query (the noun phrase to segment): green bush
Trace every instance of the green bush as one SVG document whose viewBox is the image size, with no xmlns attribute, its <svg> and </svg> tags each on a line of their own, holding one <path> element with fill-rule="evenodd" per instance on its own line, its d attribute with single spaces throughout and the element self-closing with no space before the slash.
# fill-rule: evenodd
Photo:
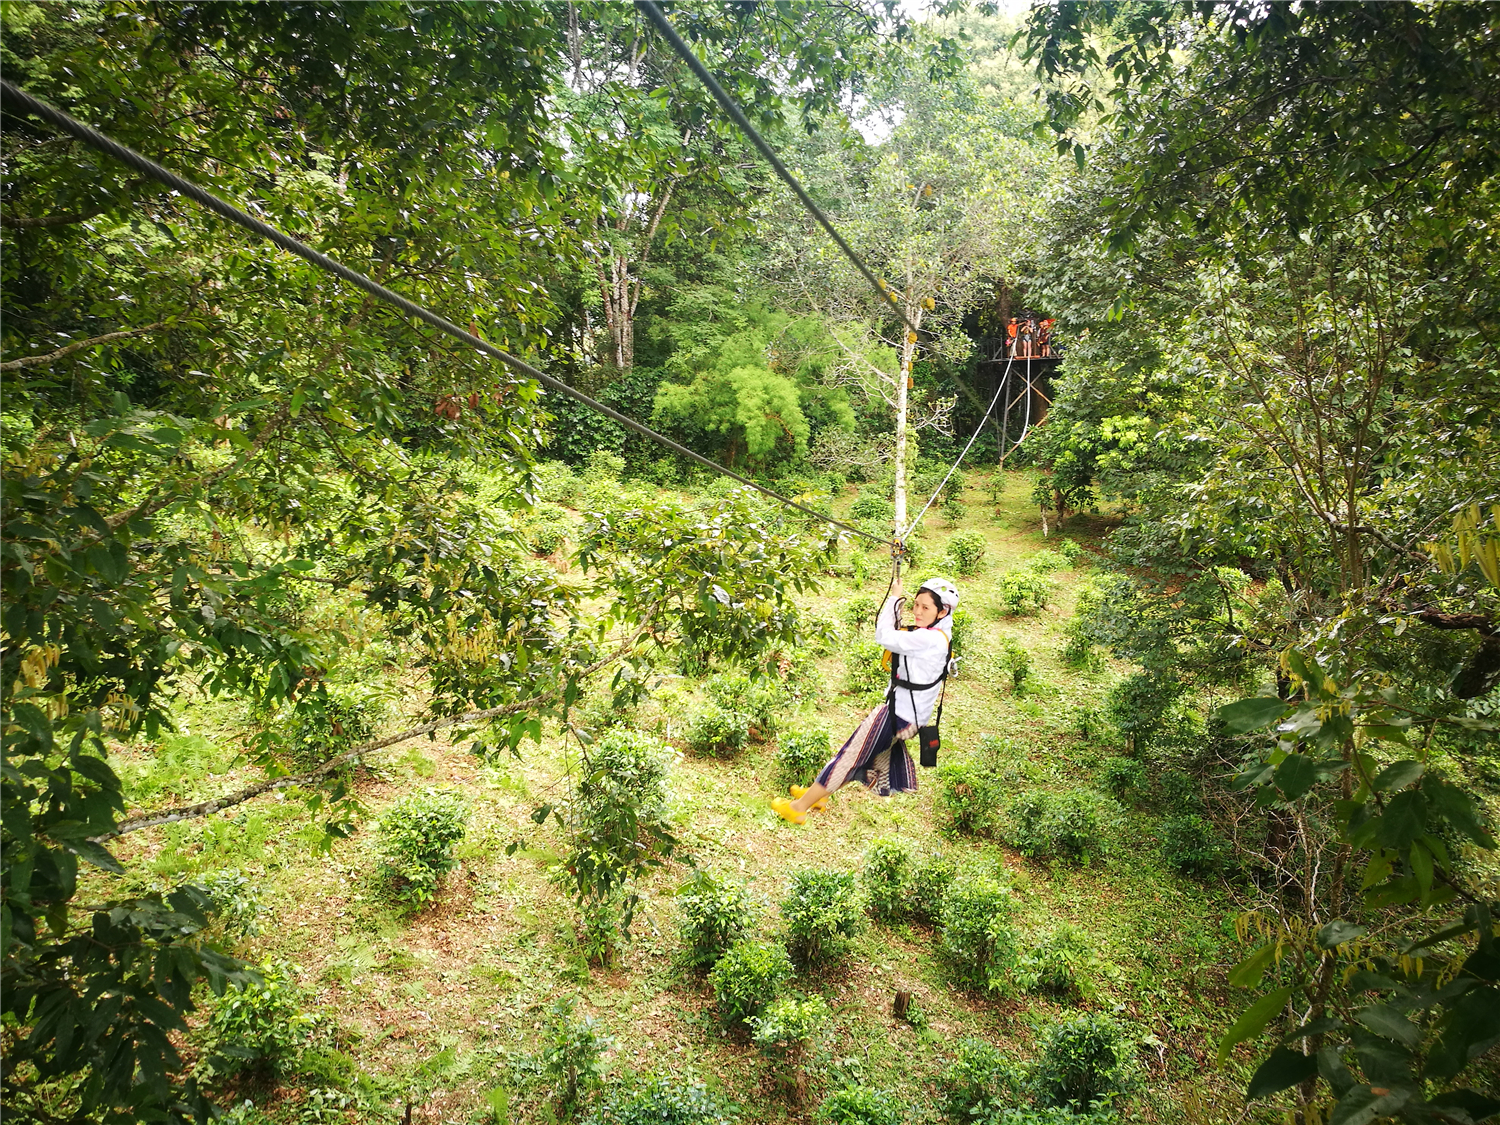
<svg viewBox="0 0 1500 1125">
<path fill-rule="evenodd" d="M 737 1118 L 724 1101 L 701 1086 L 688 1085 L 678 1076 L 655 1077 L 643 1084 L 626 1084 L 612 1088 L 598 1107 L 585 1120 L 585 1125 L 734 1125 Z"/>
<path fill-rule="evenodd" d="M 1097 969 L 1098 960 L 1085 934 L 1070 924 L 1060 922 L 1056 927 L 1029 935 L 1021 944 L 1015 975 L 1016 984 L 1022 991 L 1047 994 L 1064 999 L 1080 999 L 1089 990 L 1091 973 Z"/>
<path fill-rule="evenodd" d="M 945 518 L 951 526 L 956 526 L 967 517 L 967 506 L 958 493 L 951 493 L 944 498 L 941 504 L 941 509 Z"/>
<path fill-rule="evenodd" d="M 1161 730 L 1184 688 L 1176 676 L 1163 672 L 1143 671 L 1124 678 L 1110 690 L 1105 703 L 1105 715 L 1137 754 L 1149 740 Z"/>
<path fill-rule="evenodd" d="M 1041 549 L 1024 562 L 1026 567 L 1038 573 L 1049 573 L 1068 568 L 1070 564 L 1069 559 L 1064 555 L 1049 549 Z"/>
<path fill-rule="evenodd" d="M 236 868 L 228 868 L 207 874 L 194 881 L 212 898 L 214 915 L 224 934 L 230 937 L 252 937 L 261 934 L 260 916 L 268 912 L 260 899 L 258 886 Z"/>
<path fill-rule="evenodd" d="M 975 619 L 968 609 L 960 607 L 953 611 L 952 618 L 952 647 L 954 656 L 963 656 L 971 644 L 973 638 L 975 626 Z"/>
<path fill-rule="evenodd" d="M 570 525 L 564 513 L 553 505 L 538 505 L 524 525 L 524 533 L 529 550 L 537 557 L 546 557 L 559 550 L 567 540 Z"/>
<path fill-rule="evenodd" d="M 967 1036 L 958 1042 L 953 1060 L 937 1079 L 937 1086 L 940 1110 L 947 1119 L 960 1125 L 990 1121 L 994 1112 L 1014 1103 L 1024 1084 L 1024 1076 L 996 1046 L 982 1039 Z"/>
<path fill-rule="evenodd" d="M 960 576 L 971 576 L 979 573 L 982 566 L 987 546 L 984 535 L 978 531 L 971 530 L 958 533 L 951 538 L 947 546 L 946 554 L 949 566 Z"/>
<path fill-rule="evenodd" d="M 617 482 L 625 470 L 624 458 L 604 448 L 595 448 L 587 457 L 582 475 L 584 482 L 590 484 L 605 484 Z"/>
<path fill-rule="evenodd" d="M 825 870 L 799 870 L 789 880 L 787 893 L 779 907 L 788 934 L 787 945 L 793 957 L 803 964 L 813 965 L 828 962 L 843 955 L 851 938 L 862 928 L 863 919 L 853 873 Z"/>
<path fill-rule="evenodd" d="M 1075 790 L 1059 794 L 1043 790 L 1032 790 L 1016 795 L 1009 807 L 1009 841 L 1026 856 L 1037 858 L 1052 858 L 1085 864 L 1105 852 L 1106 832 L 1116 812 L 1107 798 L 1088 790 Z"/>
<path fill-rule="evenodd" d="M 579 480 L 569 465 L 560 461 L 548 461 L 535 466 L 532 471 L 534 485 L 537 497 L 543 501 L 571 506 L 577 501 L 579 487 Z"/>
<path fill-rule="evenodd" d="M 1196 813 L 1166 818 L 1161 824 L 1159 834 L 1162 856 L 1171 867 L 1183 874 L 1202 876 L 1210 875 L 1222 869 L 1227 849 L 1212 822 Z"/>
<path fill-rule="evenodd" d="M 1123 799 L 1126 793 L 1133 791 L 1138 792 L 1144 789 L 1147 781 L 1145 767 L 1138 761 L 1124 756 L 1112 756 L 1105 759 L 1101 766 L 1099 776 L 1099 784 L 1101 788 L 1112 794 L 1118 799 Z"/>
<path fill-rule="evenodd" d="M 746 938 L 735 943 L 719 959 L 709 974 L 709 982 L 714 990 L 720 1016 L 727 1024 L 747 1023 L 775 998 L 781 987 L 794 973 L 786 948 L 777 944 Z"/>
<path fill-rule="evenodd" d="M 1088 1014 L 1054 1025 L 1044 1035 L 1032 1078 L 1041 1104 L 1085 1110 L 1107 1105 L 1133 1085 L 1134 1071 L 1132 1064 L 1133 1047 L 1121 1026 L 1109 1016 Z"/>
<path fill-rule="evenodd" d="M 957 874 L 957 865 L 951 857 L 940 851 L 930 851 L 915 861 L 912 877 L 911 912 L 919 920 L 935 924 L 939 921 L 943 899 Z"/>
<path fill-rule="evenodd" d="M 1010 924 L 1015 910 L 1014 899 L 1009 889 L 992 875 L 978 874 L 954 882 L 944 894 L 940 916 L 940 931 L 942 948 L 960 981 L 971 987 L 992 991 L 1003 989 L 1016 958 L 1016 938 Z"/>
<path fill-rule="evenodd" d="M 880 645 L 873 642 L 857 642 L 848 646 L 845 654 L 846 690 L 860 697 L 873 698 L 883 697 L 890 683 L 890 672 L 882 665 L 882 656 L 885 651 Z"/>
<path fill-rule="evenodd" d="M 1028 650 L 1011 638 L 1002 636 L 999 643 L 1001 648 L 996 660 L 1002 670 L 1008 675 L 1012 692 L 1017 695 L 1022 694 L 1026 684 L 1032 673 L 1032 659 Z"/>
<path fill-rule="evenodd" d="M 1118 1118 L 1110 1109 L 1102 1109 L 1096 1112 L 1079 1113 L 1065 1107 L 1045 1107 L 1028 1106 L 1007 1108 L 998 1111 L 985 1120 L 985 1125 L 1118 1125 Z"/>
<path fill-rule="evenodd" d="M 679 932 L 687 963 L 697 970 L 709 970 L 727 950 L 746 935 L 753 921 L 753 913 L 748 895 L 743 885 L 701 868 L 678 892 Z"/>
<path fill-rule="evenodd" d="M 1049 605 L 1053 590 L 1053 583 L 1043 575 L 1029 569 L 1021 569 L 1004 574 L 997 580 L 995 588 L 1006 613 L 1013 615 L 1034 615 Z"/>
<path fill-rule="evenodd" d="M 303 706 L 292 712 L 286 728 L 290 763 L 297 770 L 309 770 L 376 737 L 389 709 L 386 700 L 367 690 L 352 686 L 342 685 L 322 694 L 314 692 Z"/>
<path fill-rule="evenodd" d="M 596 1021 L 590 1017 L 578 1018 L 575 1014 L 575 997 L 563 997 L 553 1003 L 541 1033 L 541 1048 L 538 1059 L 540 1072 L 551 1088 L 557 1115 L 564 1120 L 570 1120 L 578 1111 L 589 1094 L 599 1086 L 604 1070 L 603 1054 L 612 1046 L 610 1039 L 602 1034 Z"/>
<path fill-rule="evenodd" d="M 805 1067 L 809 1049 L 826 1025 L 832 1014 L 821 996 L 814 995 L 804 998 L 782 997 L 767 1005 L 762 1016 L 752 1018 L 752 1038 L 757 1047 L 771 1060 L 783 1085 L 791 1091 L 796 1101 L 801 1102 L 806 1093 L 807 1077 Z"/>
<path fill-rule="evenodd" d="M 826 729 L 808 729 L 782 733 L 777 737 L 776 762 L 786 778 L 794 784 L 809 784 L 832 756 L 830 735 Z"/>
<path fill-rule="evenodd" d="M 861 494 L 850 507 L 848 514 L 856 520 L 880 521 L 888 532 L 893 524 L 895 510 L 893 501 L 882 496 L 870 494 Z"/>
<path fill-rule="evenodd" d="M 740 671 L 714 675 L 705 683 L 705 692 L 713 703 L 726 711 L 745 715 L 758 732 L 760 741 L 764 741 L 774 733 L 783 703 L 779 683 L 766 677 L 755 681 Z"/>
<path fill-rule="evenodd" d="M 817 1121 L 822 1125 L 900 1125 L 906 1119 L 900 1102 L 893 1094 L 864 1087 L 847 1087 L 827 1097 L 817 1111 Z"/>
<path fill-rule="evenodd" d="M 601 944 L 597 928 L 612 917 L 618 926 L 618 938 L 627 938 L 635 901 L 628 884 L 676 845 L 667 821 L 666 778 L 672 749 L 654 736 L 625 727 L 612 728 L 587 747 L 579 780 L 561 815 L 568 835 L 568 850 L 551 875 L 579 903 L 590 945 L 608 961 L 611 945 Z"/>
<path fill-rule="evenodd" d="M 966 760 L 944 762 L 937 769 L 938 803 L 944 815 L 945 827 L 963 834 L 979 834 L 990 831 L 997 805 L 997 795 L 993 780 L 976 762 Z"/>
<path fill-rule="evenodd" d="M 748 744 L 750 736 L 750 717 L 742 712 L 727 710 L 717 704 L 709 703 L 695 714 L 686 731 L 685 740 L 689 749 L 700 756 L 722 757 L 726 758 L 735 756 Z"/>
<path fill-rule="evenodd" d="M 844 601 L 839 610 L 839 619 L 850 633 L 857 633 L 863 630 L 867 635 L 873 628 L 875 616 L 881 605 L 875 594 L 857 594 Z"/>
<path fill-rule="evenodd" d="M 245 1071 L 261 1074 L 275 1074 L 285 1070 L 307 1040 L 318 1020 L 302 1009 L 303 993 L 295 978 L 297 967 L 286 962 L 268 961 L 258 967 L 260 980 L 230 985 L 214 1005 L 210 1023 L 214 1049 L 207 1067 L 216 1073 L 229 1074 Z"/>
<path fill-rule="evenodd" d="M 897 839 L 883 838 L 873 841 L 865 853 L 862 877 L 867 903 L 875 919 L 885 922 L 898 921 L 910 912 L 912 894 L 913 866 L 909 849 Z"/>
<path fill-rule="evenodd" d="M 407 904 L 420 907 L 436 896 L 440 880 L 455 864 L 453 849 L 465 834 L 470 807 L 462 795 L 453 790 L 430 787 L 399 799 L 390 806 L 380 820 L 381 853 L 380 872 L 391 884 L 398 898 Z"/>
<path fill-rule="evenodd" d="M 1071 567 L 1076 565 L 1078 559 L 1085 554 L 1085 548 L 1070 538 L 1064 538 L 1058 546 L 1058 552 L 1065 559 L 1067 564 Z"/>
</svg>

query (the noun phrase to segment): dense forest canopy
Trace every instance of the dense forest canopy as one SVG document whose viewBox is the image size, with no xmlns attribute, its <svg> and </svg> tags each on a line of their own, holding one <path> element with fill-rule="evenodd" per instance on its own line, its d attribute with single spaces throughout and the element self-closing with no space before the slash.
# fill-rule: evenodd
<svg viewBox="0 0 1500 1125">
<path fill-rule="evenodd" d="M 887 288 L 872 291 L 634 6 L 612 3 L 6 3 L 0 4 L 0 61 L 7 80 L 693 450 L 881 539 L 904 536 L 910 568 L 978 576 L 989 514 L 1088 540 L 1094 575 L 1076 586 L 1059 669 L 1102 701 L 1048 727 L 1034 750 L 1070 764 L 1075 741 L 1113 750 L 1098 779 L 1055 777 L 1072 792 L 1143 793 L 1126 822 L 1182 844 L 1176 877 L 1213 882 L 1239 947 L 1219 971 L 1211 1040 L 1238 1104 L 1194 1103 L 1192 1120 L 1477 1122 L 1500 1114 L 1500 871 L 1493 833 L 1500 810 L 1500 143 L 1500 7 L 1468 3 L 1064 3 L 1012 17 L 961 4 L 679 2 L 662 8 Z M 3 410 L 3 1092 L 17 1120 L 198 1120 L 275 1083 L 233 1026 L 252 998 L 292 994 L 285 967 L 252 965 L 232 882 L 192 866 L 146 876 L 145 835 L 288 793 L 303 820 L 292 863 L 339 855 L 397 817 L 375 806 L 369 765 L 383 748 L 437 733 L 494 772 L 559 756 L 567 788 L 525 790 L 531 833 L 554 833 L 550 891 L 570 901 L 592 962 L 615 965 L 652 880 L 694 871 L 689 910 L 750 911 L 693 856 L 643 732 L 727 754 L 820 707 L 818 659 L 858 660 L 889 553 L 712 475 L 578 402 L 540 388 L 28 116 L 6 100 L 0 192 Z M 975 1039 L 910 1117 L 1003 1124 L 1190 1119 L 1143 1087 L 1096 1019 L 1056 1071 L 1000 1080 Z M 970 872 L 947 907 L 891 905 L 871 871 L 905 872 L 896 845 L 867 853 L 868 908 L 882 925 L 933 925 L 955 996 L 1009 994 L 1035 961 L 991 972 L 1003 889 Z M 638 1120 L 597 1090 L 602 1048 L 566 1001 L 516 1119 Z M 944 738 L 970 772 L 939 774 L 954 837 L 993 834 L 999 856 L 1032 863 L 1039 813 L 1010 805 L 1011 836 L 973 811 L 1023 778 L 982 739 Z M 1055 322 L 1044 421 L 1026 429 L 985 416 L 1009 317 Z M 412 786 L 412 821 L 451 839 L 381 870 L 418 910 L 437 897 L 468 807 Z M 193 717 L 213 715 L 238 755 L 209 785 L 140 787 Z M 975 609 L 958 637 L 1022 715 L 1033 655 Z M 816 994 L 754 1033 L 788 1078 L 783 1116 L 807 1096 Z M 345 1076 L 296 1104 L 299 1120 L 392 1119 L 399 1100 Z M 1054 585 L 1042 563 L 995 579 L 997 621 L 1041 612 Z M 894 1119 L 864 1078 L 829 1094 L 824 1121 Z M 963 971 L 961 906 L 979 912 L 979 968 Z M 1100 941 L 1075 934 L 1067 964 L 1099 968 Z M 689 725 L 671 709 L 700 686 L 713 700 Z M 719 956 L 705 929 L 683 943 L 700 969 Z M 900 902 L 944 893 L 932 866 Z M 539 848 L 517 828 L 491 851 Z M 771 945 L 744 954 L 778 980 Z M 792 922 L 792 954 L 818 962 Z M 978 429 L 961 473 L 943 476 Z"/>
</svg>

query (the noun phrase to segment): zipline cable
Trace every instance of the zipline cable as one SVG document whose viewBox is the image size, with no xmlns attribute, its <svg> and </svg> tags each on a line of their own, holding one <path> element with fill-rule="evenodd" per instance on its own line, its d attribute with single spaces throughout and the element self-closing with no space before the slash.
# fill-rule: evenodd
<svg viewBox="0 0 1500 1125">
<path fill-rule="evenodd" d="M 994 397 L 971 437 L 932 495 L 903 533 L 898 536 L 901 541 L 909 538 L 922 518 L 938 497 L 964 459 L 990 417 L 1006 386 L 1013 357 L 1011 357 L 1003 374 Z"/>
<path fill-rule="evenodd" d="M 783 182 L 790 187 L 803 206 L 817 221 L 850 261 L 869 282 L 913 334 L 919 330 L 906 315 L 886 285 L 882 283 L 839 233 L 830 220 L 781 161 L 775 152 L 754 127 L 737 104 L 681 37 L 653 0 L 636 0 L 636 6 L 649 19 L 742 132 L 760 152 Z"/>
<path fill-rule="evenodd" d="M 773 491 L 697 453 L 493 345 L 465 329 L 251 215 L 64 112 L 32 96 L 5 79 L 0 79 L 0 89 L 6 103 L 14 103 L 60 130 L 191 199 L 230 222 L 263 238 L 358 287 L 380 300 L 498 360 L 516 372 L 566 396 L 710 470 L 733 479 L 781 503 L 871 541 L 894 547 L 892 541 L 838 520 Z"/>
</svg>

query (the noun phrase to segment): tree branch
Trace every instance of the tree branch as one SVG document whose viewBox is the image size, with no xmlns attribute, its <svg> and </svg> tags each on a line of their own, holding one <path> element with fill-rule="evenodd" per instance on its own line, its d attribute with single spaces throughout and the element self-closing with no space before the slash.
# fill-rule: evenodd
<svg viewBox="0 0 1500 1125">
<path fill-rule="evenodd" d="M 0 363 L 0 371 L 8 371 L 47 366 L 80 350 L 154 332 L 165 327 L 165 322 L 158 322 L 138 328 L 115 332 L 75 342 L 53 352 L 42 355 L 25 357 Z"/>
</svg>

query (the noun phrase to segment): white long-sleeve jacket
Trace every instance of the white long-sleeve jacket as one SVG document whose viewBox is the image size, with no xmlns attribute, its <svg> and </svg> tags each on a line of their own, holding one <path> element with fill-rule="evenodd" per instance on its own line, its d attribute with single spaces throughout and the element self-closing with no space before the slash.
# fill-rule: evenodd
<svg viewBox="0 0 1500 1125">
<path fill-rule="evenodd" d="M 876 619 L 876 641 L 896 655 L 899 677 L 912 683 L 934 685 L 926 689 L 911 691 L 898 686 L 894 692 L 898 729 L 909 723 L 920 727 L 929 721 L 942 687 L 939 681 L 948 658 L 952 625 L 950 613 L 928 628 L 905 630 L 897 626 L 896 603 L 901 599 L 890 597 Z"/>
</svg>

